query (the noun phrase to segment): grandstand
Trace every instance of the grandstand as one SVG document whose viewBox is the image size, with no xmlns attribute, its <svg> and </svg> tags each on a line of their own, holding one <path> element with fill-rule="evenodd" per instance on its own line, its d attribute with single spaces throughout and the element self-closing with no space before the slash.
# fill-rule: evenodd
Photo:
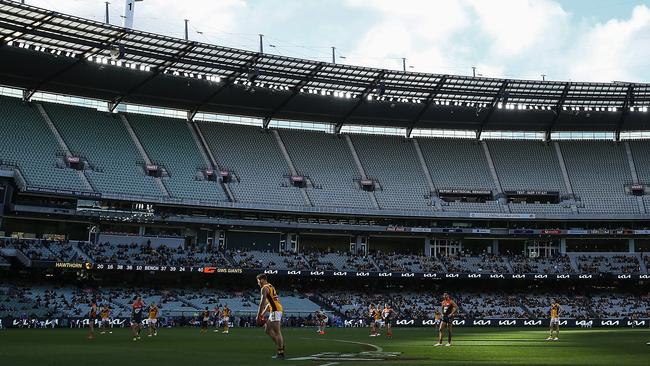
<svg viewBox="0 0 650 366">
<path fill-rule="evenodd" d="M 83 326 L 92 299 L 112 307 L 117 326 L 125 325 L 134 297 L 159 305 L 166 325 L 194 325 L 200 310 L 226 304 L 234 311 L 233 323 L 242 327 L 254 325 L 259 296 L 254 275 L 266 272 L 278 286 L 289 326 L 312 325 L 314 310 L 325 308 L 334 326 L 366 325 L 369 304 L 394 306 L 401 325 L 428 325 L 444 291 L 453 292 L 464 327 L 497 319 L 524 327 L 523 320 L 545 325 L 552 299 L 562 303 L 562 318 L 580 321 L 620 322 L 617 326 L 637 326 L 630 319 L 650 323 L 648 288 L 650 253 L 650 146 L 645 138 L 650 100 L 650 85 L 637 83 L 598 83 L 501 79 L 387 70 L 322 62 L 228 48 L 107 25 L 14 2 L 0 1 L 0 190 L 0 320 L 20 326 L 56 319 L 70 326 Z"/>
<path fill-rule="evenodd" d="M 229 201 L 227 189 L 231 191 L 235 202 L 299 207 L 312 206 L 324 209 L 339 207 L 367 210 L 489 212 L 536 213 L 540 215 L 607 214 L 645 214 L 645 196 L 638 199 L 626 191 L 626 186 L 635 182 L 629 168 L 629 159 L 633 159 L 638 183 L 647 175 L 641 142 L 631 142 L 629 156 L 624 145 L 603 141 L 580 141 L 545 144 L 540 142 L 499 140 L 483 142 L 461 139 L 437 138 L 419 138 L 412 143 L 398 137 L 362 135 L 337 135 L 297 130 L 264 131 L 253 127 L 205 122 L 198 123 L 200 133 L 208 144 L 209 154 L 202 151 L 201 143 L 194 138 L 192 127 L 182 120 L 138 114 L 112 115 L 86 108 L 43 102 L 43 109 L 65 145 L 58 146 L 55 138 L 48 131 L 36 105 L 22 104 L 13 98 L 2 98 L 11 113 L 22 116 L 19 131 L 33 125 L 46 141 L 33 145 L 48 146 L 50 150 L 35 165 L 23 159 L 19 149 L 3 149 L 0 159 L 17 164 L 28 188 L 48 187 L 61 190 L 88 190 L 103 194 L 119 194 L 129 197 L 168 198 L 210 204 Z M 504 191 L 555 191 L 560 197 L 576 195 L 565 203 L 518 203 L 498 202 L 497 196 Z M 493 197 L 485 202 L 440 201 L 434 191 L 446 189 L 487 190 Z M 227 170 L 234 178 L 225 184 L 205 178 L 205 170 Z M 66 154 L 83 160 L 83 169 L 77 172 L 64 164 Z M 146 165 L 153 162 L 163 170 L 163 177 L 148 176 Z M 306 188 L 292 186 L 292 175 L 306 178 Z M 363 191 L 361 179 L 371 180 L 374 191 Z M 567 177 L 565 182 L 558 159 L 564 159 Z M 110 139 L 111 144 L 94 144 L 94 140 Z M 419 146 L 424 160 L 420 163 L 415 145 Z M 217 158 L 217 165 L 213 167 L 208 155 Z M 62 177 L 44 182 L 44 170 L 48 177 Z M 6 135 L 9 144 L 19 141 Z M 431 177 L 431 187 L 427 187 L 427 175 Z M 328 151 L 328 154 L 314 154 L 314 151 Z M 97 130 L 92 123 L 100 124 L 103 128 Z M 49 167 L 42 166 L 48 159 Z"/>
</svg>

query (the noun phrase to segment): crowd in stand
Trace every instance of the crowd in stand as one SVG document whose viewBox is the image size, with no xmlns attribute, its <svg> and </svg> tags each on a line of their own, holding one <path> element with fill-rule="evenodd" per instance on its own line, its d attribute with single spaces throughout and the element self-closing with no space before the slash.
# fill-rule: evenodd
<svg viewBox="0 0 650 366">
<path fill-rule="evenodd" d="M 130 265 L 204 266 L 233 267 L 248 269 L 276 269 L 330 271 L 390 272 L 482 273 L 489 274 L 522 273 L 556 274 L 565 273 L 605 273 L 628 274 L 644 273 L 650 262 L 650 257 L 646 254 L 640 257 L 623 253 L 602 255 L 592 253 L 575 256 L 575 270 L 568 254 L 534 258 L 510 254 L 496 255 L 488 253 L 472 254 L 464 252 L 436 258 L 413 254 L 375 251 L 368 253 L 354 253 L 343 251 L 303 249 L 302 253 L 239 250 L 228 250 L 207 245 L 155 246 L 149 242 L 124 244 L 54 241 L 31 239 L 16 239 L 6 238 L 0 241 L 0 248 L 15 248 L 32 260 L 51 261 L 69 261 L 124 264 Z"/>
<path fill-rule="evenodd" d="M 616 273 L 630 274 L 633 273 L 639 273 L 641 270 L 640 264 L 636 257 L 627 255 L 603 256 L 597 256 L 593 255 L 591 256 L 581 255 L 576 258 L 579 270 L 584 273 L 596 273 L 610 271 Z"/>
<path fill-rule="evenodd" d="M 256 310 L 258 301 L 257 292 L 252 290 L 238 291 L 228 291 L 213 289 L 95 288 L 40 286 L 33 287 L 5 285 L 0 287 L 0 317 L 10 315 L 17 317 L 26 314 L 31 317 L 86 317 L 89 309 L 88 304 L 94 299 L 99 305 L 108 304 L 113 310 L 113 316 L 129 317 L 130 305 L 137 296 L 143 297 L 147 303 L 156 302 L 164 317 L 192 317 L 206 306 L 222 306 L 226 303 L 236 303 L 238 307 L 234 314 L 243 322 Z M 561 317 L 575 319 L 598 318 L 622 318 L 629 319 L 650 318 L 650 293 L 643 295 L 634 295 L 630 293 L 609 293 L 583 294 L 571 289 L 564 292 L 548 293 L 535 291 L 525 292 L 460 292 L 451 294 L 459 308 L 458 318 L 548 318 L 550 304 L 557 300 L 562 308 Z M 327 311 L 344 319 L 367 319 L 369 306 L 373 304 L 382 308 L 385 304 L 390 305 L 400 319 L 432 319 L 435 309 L 440 309 L 441 294 L 424 291 L 400 291 L 388 292 L 345 290 L 338 291 L 328 290 L 311 294 L 311 299 L 324 306 Z M 298 314 L 288 306 L 286 310 L 288 320 L 293 317 L 292 324 L 310 324 L 310 313 Z M 290 288 L 280 293 L 283 300 L 305 298 Z"/>
<path fill-rule="evenodd" d="M 569 273 L 573 272 L 569 257 L 566 255 L 557 255 L 550 258 L 532 258 L 521 255 L 514 255 L 509 257 L 509 261 L 515 273 L 535 273 L 550 274 Z"/>
<path fill-rule="evenodd" d="M 478 255 L 474 255 L 467 253 L 461 253 L 459 254 L 442 257 L 442 261 L 449 272 L 456 273 L 480 273 L 497 274 L 508 273 L 512 272 L 508 268 L 503 257 L 493 254 L 485 253 Z"/>
</svg>

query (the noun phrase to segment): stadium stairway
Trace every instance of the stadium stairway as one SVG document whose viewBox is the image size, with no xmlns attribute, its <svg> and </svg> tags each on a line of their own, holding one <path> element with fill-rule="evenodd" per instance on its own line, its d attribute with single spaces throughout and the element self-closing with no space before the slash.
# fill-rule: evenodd
<svg viewBox="0 0 650 366">
<path fill-rule="evenodd" d="M 119 113 L 119 117 L 132 140 L 136 147 L 139 153 L 147 165 L 151 165 L 152 162 L 146 151 L 142 145 L 135 132 L 129 122 L 127 118 L 123 113 Z M 165 197 L 171 197 L 169 191 L 161 178 L 155 178 L 154 181 L 157 186 Z"/>
<path fill-rule="evenodd" d="M 32 267 L 32 260 L 21 251 L 15 248 L 0 248 L 0 255 L 1 255 L 7 258 L 14 257 L 23 265 L 26 267 Z"/>
<path fill-rule="evenodd" d="M 625 149 L 627 160 L 629 166 L 633 184 L 637 184 L 640 182 L 639 179 L 631 148 L 628 141 L 624 141 L 623 144 Z M 642 214 L 646 214 L 646 208 L 642 196 L 636 196 L 637 204 L 639 208 L 639 212 Z"/>
<path fill-rule="evenodd" d="M 571 255 L 568 253 L 567 253 L 569 258 L 572 270 L 575 273 L 580 273 L 579 267 L 577 263 L 576 257 L 575 255 Z"/>
<path fill-rule="evenodd" d="M 639 262 L 640 269 L 640 273 L 644 274 L 648 274 L 648 269 L 645 261 L 643 258 L 642 253 L 635 253 L 635 255 L 637 259 Z"/>
<path fill-rule="evenodd" d="M 292 175 L 297 176 L 299 175 L 282 139 L 277 130 L 274 129 L 275 130 L 271 130 L 272 135 L 273 133 L 274 138 L 277 143 L 280 150 L 289 168 Z M 314 206 L 305 189 L 306 188 L 300 187 L 300 193 L 304 201 L 306 206 Z"/>
<path fill-rule="evenodd" d="M 211 166 L 215 170 L 222 170 L 222 166 L 218 162 L 213 153 L 209 148 L 207 143 L 201 131 L 198 127 L 194 121 L 186 121 L 187 125 L 201 155 L 206 163 L 207 166 Z M 228 184 L 220 180 L 220 184 L 225 192 L 227 197 L 230 202 L 236 202 L 236 199 L 233 193 Z"/>
<path fill-rule="evenodd" d="M 73 243 L 71 242 L 72 247 L 78 255 L 82 257 L 86 262 L 94 263 L 95 262 L 93 258 L 91 257 L 86 253 L 79 247 L 79 242 L 75 242 Z"/>
<path fill-rule="evenodd" d="M 357 168 L 362 179 L 368 179 L 368 177 L 352 141 L 349 135 L 344 135 L 345 140 L 349 148 L 354 161 Z M 375 209 L 381 209 L 381 208 L 375 195 L 374 192 L 369 192 L 369 196 L 372 204 Z"/>
<path fill-rule="evenodd" d="M 481 145 L 483 149 L 490 173 L 493 180 L 498 194 L 503 194 L 503 189 L 498 175 L 496 169 L 489 147 L 485 141 L 480 141 Z M 501 210 L 510 213 L 510 206 L 504 205 L 499 204 Z"/>
<path fill-rule="evenodd" d="M 504 257 L 503 259 L 505 264 L 508 269 L 509 274 L 510 273 L 514 273 L 515 272 L 512 266 L 512 265 L 509 260 L 508 257 Z"/>
<path fill-rule="evenodd" d="M 415 137 L 411 139 L 417 157 L 428 186 L 432 196 L 434 196 L 434 194 L 437 190 L 434 183 L 432 178 L 430 172 L 418 141 Z M 436 210 L 442 210 L 439 199 L 436 199 L 434 203 L 432 199 L 432 203 L 434 204 L 433 208 Z"/>
<path fill-rule="evenodd" d="M 375 268 L 374 270 L 376 271 L 380 271 L 380 267 L 375 260 L 374 257 L 369 255 L 368 257 L 370 260 L 370 261 Z"/>
<path fill-rule="evenodd" d="M 68 157 L 73 156 L 68 146 L 64 140 L 49 116 L 41 103 L 34 103 L 37 109 L 58 143 L 60 147 Z M 87 191 L 96 192 L 83 170 L 76 170 L 80 180 Z"/>
</svg>

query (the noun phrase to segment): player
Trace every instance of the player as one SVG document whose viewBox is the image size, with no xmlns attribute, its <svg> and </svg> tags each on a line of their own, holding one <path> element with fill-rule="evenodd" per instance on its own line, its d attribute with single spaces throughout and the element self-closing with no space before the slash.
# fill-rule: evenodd
<svg viewBox="0 0 650 366">
<path fill-rule="evenodd" d="M 149 332 L 148 337 L 157 336 L 157 318 L 159 310 L 159 309 L 155 303 L 153 303 L 149 306 L 148 317 L 148 321 L 147 321 L 149 329 Z"/>
<path fill-rule="evenodd" d="M 100 323 L 101 334 L 105 334 L 107 330 L 111 335 L 113 330 L 109 329 L 110 323 L 110 309 L 109 307 L 106 303 L 102 308 L 100 312 L 101 324 Z"/>
<path fill-rule="evenodd" d="M 382 313 L 382 319 L 385 325 L 386 329 L 386 335 L 388 338 L 392 338 L 392 323 L 395 317 L 395 313 L 393 309 L 387 304 L 385 304 Z"/>
<path fill-rule="evenodd" d="M 213 331 L 213 332 L 218 333 L 219 331 L 221 316 L 221 310 L 219 307 L 219 305 L 215 305 L 215 306 L 212 311 L 213 313 L 213 324 L 215 328 Z"/>
<path fill-rule="evenodd" d="M 321 335 L 325 335 L 325 329 L 329 319 L 321 307 L 315 314 L 316 319 L 318 324 L 318 329 L 317 333 Z"/>
<path fill-rule="evenodd" d="M 204 310 L 201 314 L 200 316 L 201 320 L 201 328 L 200 333 L 203 334 L 207 333 L 210 319 L 210 312 L 207 306 L 206 306 Z"/>
<path fill-rule="evenodd" d="M 219 305 L 215 305 L 215 306 L 212 311 L 213 313 L 213 322 L 214 328 L 216 328 L 212 331 L 218 334 L 220 325 L 221 317 L 221 310 L 219 307 Z"/>
<path fill-rule="evenodd" d="M 448 341 L 444 346 L 451 346 L 452 336 L 452 323 L 451 321 L 453 317 L 458 311 L 458 307 L 454 301 L 453 301 L 448 293 L 444 293 L 443 296 L 441 316 L 441 320 L 439 330 L 438 344 L 437 342 L 434 346 L 442 346 L 442 340 L 445 330 L 447 331 Z"/>
<path fill-rule="evenodd" d="M 258 284 L 261 289 L 260 293 L 261 293 L 260 303 L 258 308 L 257 319 L 258 324 L 264 325 L 266 333 L 268 334 L 277 346 L 277 354 L 272 358 L 284 360 L 285 358 L 285 348 L 284 339 L 281 330 L 281 324 L 283 308 L 281 304 L 276 290 L 268 281 L 266 274 L 259 274 L 257 277 Z M 265 321 L 264 316 L 268 310 L 269 314 L 268 318 Z"/>
<path fill-rule="evenodd" d="M 439 328 L 441 323 L 441 316 L 442 318 L 440 311 L 436 309 L 434 309 L 434 327 L 435 327 Z"/>
<path fill-rule="evenodd" d="M 553 303 L 551 304 L 550 313 L 551 317 L 550 322 L 550 332 L 549 337 L 545 340 L 550 341 L 559 341 L 559 329 L 560 321 L 559 316 L 561 308 L 557 300 L 553 300 Z M 554 335 L 554 330 L 555 332 L 555 338 Z"/>
<path fill-rule="evenodd" d="M 375 317 L 376 309 L 375 304 L 370 304 L 369 309 L 369 315 L 370 333 L 371 331 L 370 336 L 373 337 L 378 336 L 377 329 L 376 319 Z"/>
<path fill-rule="evenodd" d="M 223 309 L 222 313 L 223 317 L 222 319 L 224 328 L 223 334 L 229 334 L 229 319 L 231 312 L 231 311 L 226 304 Z"/>
<path fill-rule="evenodd" d="M 88 339 L 90 339 L 91 340 L 95 338 L 94 328 L 94 324 L 95 320 L 97 317 L 97 305 L 95 300 L 93 299 L 90 304 L 89 319 L 89 330 Z"/>
<path fill-rule="evenodd" d="M 133 341 L 140 340 L 140 334 L 142 326 L 142 322 L 143 312 L 145 304 L 142 299 L 139 295 L 132 305 L 131 324 L 132 331 L 133 337 Z"/>
<path fill-rule="evenodd" d="M 377 307 L 374 308 L 374 310 L 373 315 L 375 327 L 375 336 L 380 336 L 380 329 L 382 325 L 382 312 L 378 305 Z"/>
</svg>

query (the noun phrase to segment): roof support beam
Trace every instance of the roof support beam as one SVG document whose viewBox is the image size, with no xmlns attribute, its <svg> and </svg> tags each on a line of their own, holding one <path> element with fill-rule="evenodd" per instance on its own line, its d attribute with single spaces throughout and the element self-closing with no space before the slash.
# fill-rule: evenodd
<svg viewBox="0 0 650 366">
<path fill-rule="evenodd" d="M 630 110 L 634 105 L 634 84 L 629 84 L 624 102 L 622 106 L 621 114 L 618 119 L 615 134 L 615 140 L 620 142 L 620 136 L 623 125 L 628 115 Z"/>
<path fill-rule="evenodd" d="M 17 30 L 12 34 L 8 34 L 1 38 L 0 39 L 0 46 L 5 43 L 10 41 L 14 41 L 18 40 L 25 35 L 27 35 L 36 30 L 42 26 L 46 24 L 55 17 L 59 13 L 53 11 L 45 15 L 39 19 L 34 21 L 27 25 L 23 26 L 22 30 Z M 16 33 L 20 33 L 19 35 L 15 35 Z"/>
<path fill-rule="evenodd" d="M 300 93 L 301 89 L 307 85 L 323 68 L 327 63 L 319 63 L 315 68 L 311 70 L 309 74 L 296 85 L 293 88 L 292 93 L 269 113 L 265 118 L 265 124 L 264 128 L 267 128 L 268 124 L 266 120 L 270 121 L 277 113 L 281 110 L 296 96 Z"/>
<path fill-rule="evenodd" d="M 264 54 L 258 53 L 253 56 L 243 65 L 238 69 L 234 71 L 224 80 L 222 85 L 218 87 L 215 91 L 198 103 L 195 107 L 188 111 L 188 121 L 192 121 L 200 109 L 205 105 L 209 103 L 228 87 L 230 87 L 236 80 L 238 78 L 247 73 L 249 69 L 255 65 L 262 56 Z"/>
<path fill-rule="evenodd" d="M 559 117 L 561 112 L 567 96 L 570 89 L 571 83 L 567 82 L 565 85 L 561 95 L 553 109 L 553 117 L 548 126 L 545 132 L 545 141 L 548 142 L 551 140 L 551 133 Z"/>
<path fill-rule="evenodd" d="M 406 137 L 410 139 L 412 131 L 426 111 L 428 110 L 437 96 L 439 94 L 447 79 L 447 75 L 443 75 L 429 95 L 425 101 L 424 105 L 413 119 L 409 127 L 407 126 Z"/>
<path fill-rule="evenodd" d="M 476 133 L 476 138 L 480 139 L 482 133 L 485 126 L 488 122 L 497 106 L 500 100 L 503 100 L 503 104 L 507 104 L 507 95 L 505 95 L 505 91 L 508 85 L 508 80 L 504 80 L 497 93 L 494 97 L 485 116 L 481 122 L 479 127 Z"/>
<path fill-rule="evenodd" d="M 109 111 L 113 112 L 116 107 L 121 103 L 130 95 L 137 90 L 171 67 L 179 61 L 196 47 L 196 42 L 191 42 L 176 54 L 174 55 L 172 59 L 163 62 L 155 66 L 154 70 L 151 75 L 147 76 L 146 78 L 135 85 L 118 97 L 111 102 L 109 102 Z"/>
<path fill-rule="evenodd" d="M 369 84 L 363 92 L 358 100 L 355 104 L 345 115 L 340 118 L 335 127 L 335 133 L 339 134 L 343 126 L 354 112 L 365 102 L 368 96 L 378 85 L 386 74 L 386 70 L 381 70 L 377 75 L 373 81 Z"/>
<path fill-rule="evenodd" d="M 79 65 L 84 62 L 86 62 L 86 58 L 95 56 L 102 51 L 123 39 L 131 30 L 125 29 L 123 32 L 112 38 L 105 41 L 100 44 L 85 51 L 84 53 L 77 56 L 77 60 L 36 83 L 34 87 L 23 90 L 23 99 L 28 102 L 36 92 L 46 84 Z"/>
</svg>

